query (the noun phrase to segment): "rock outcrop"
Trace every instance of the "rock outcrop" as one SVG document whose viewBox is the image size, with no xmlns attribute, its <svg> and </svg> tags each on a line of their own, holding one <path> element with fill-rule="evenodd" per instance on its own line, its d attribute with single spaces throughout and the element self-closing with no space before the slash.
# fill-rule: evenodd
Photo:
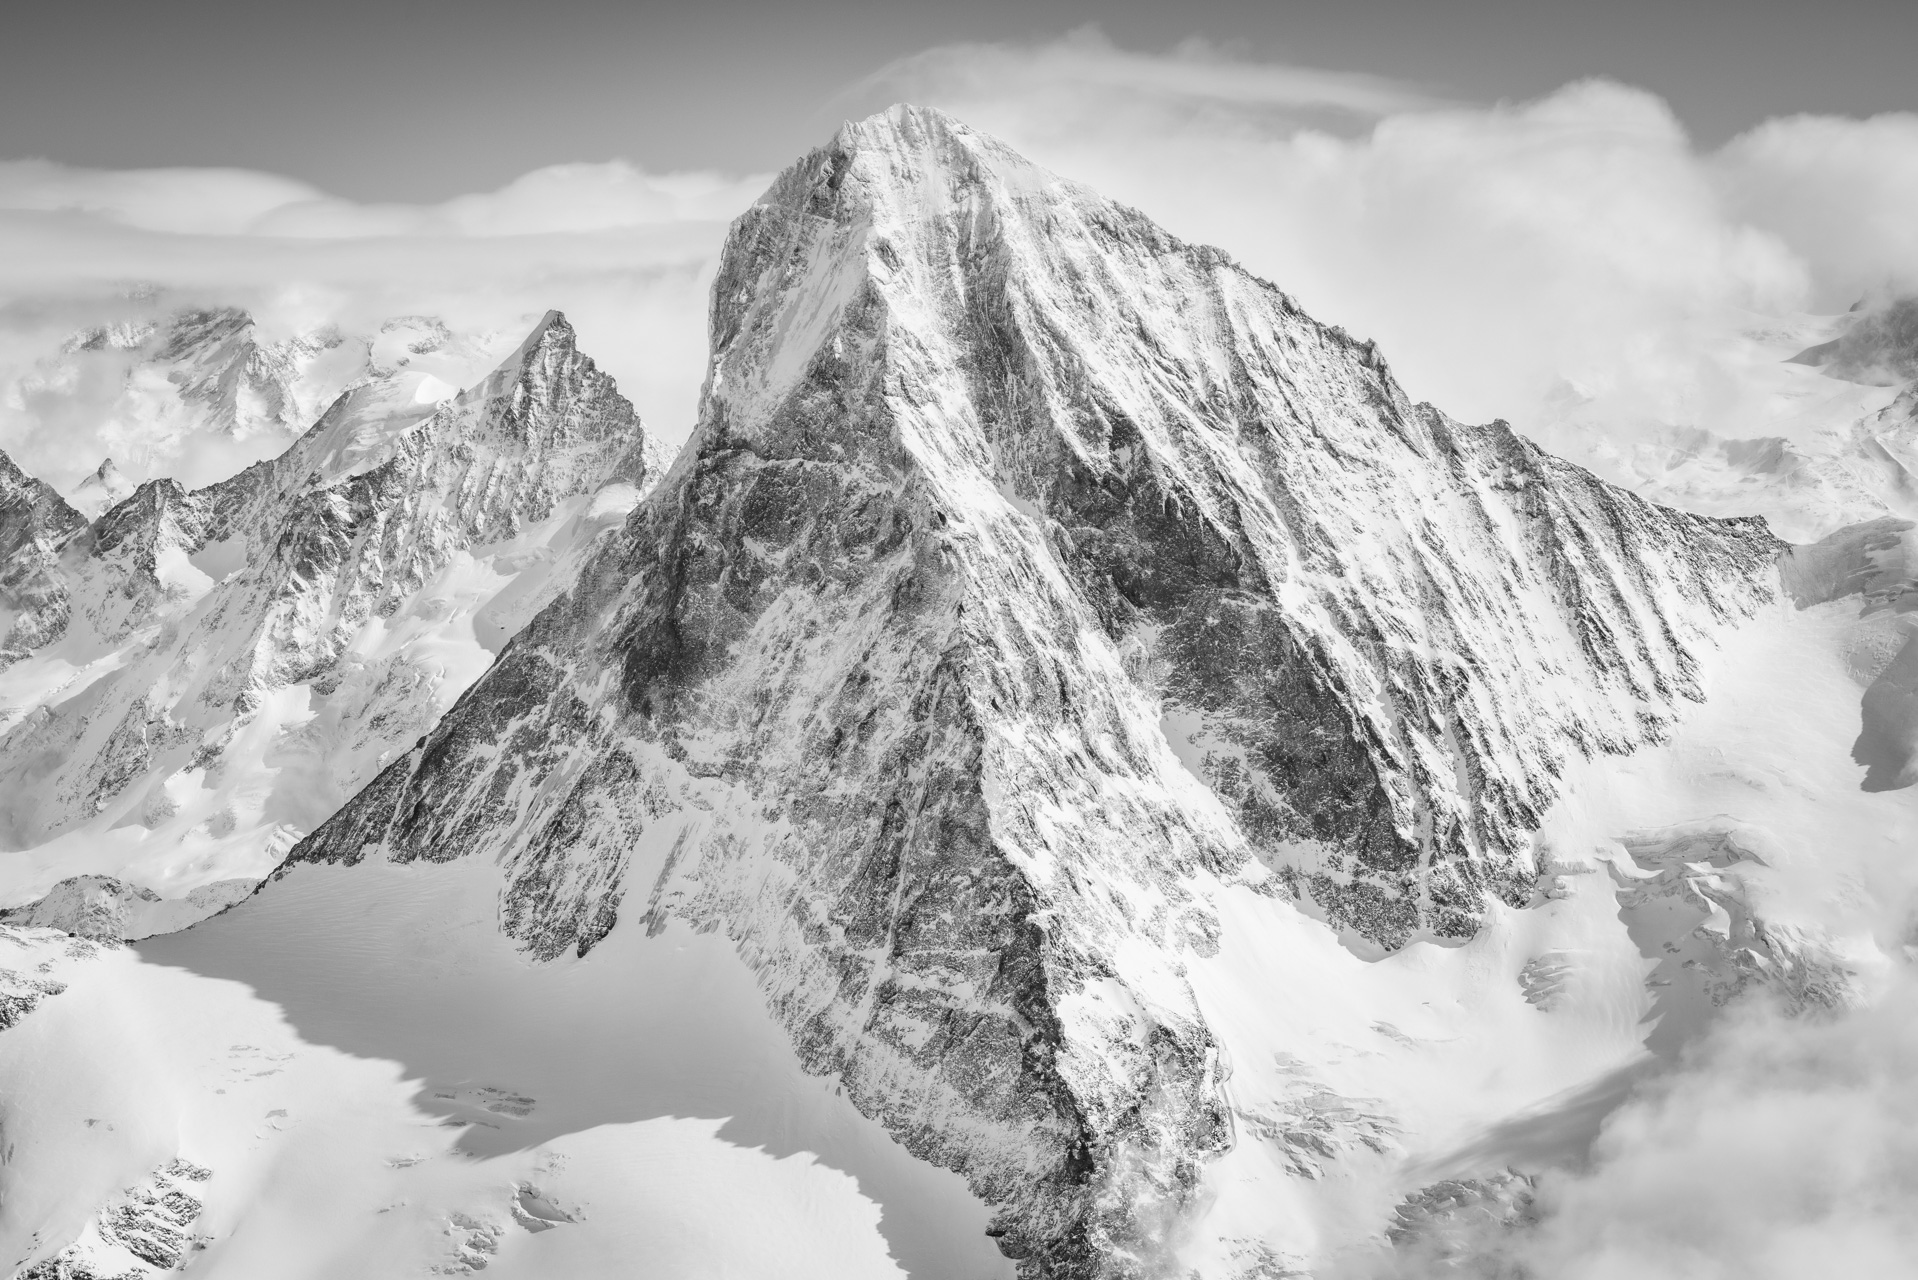
<svg viewBox="0 0 1918 1280">
<path fill-rule="evenodd" d="M 49 486 L 23 472 L 5 455 L 0 453 L 0 670 L 64 632 L 69 610 L 66 586 L 57 570 L 58 550 L 86 521 Z"/>
<path fill-rule="evenodd" d="M 19 1280 L 142 1280 L 179 1273 L 190 1261 L 195 1250 L 206 1248 L 209 1238 L 194 1228 L 204 1209 L 205 1186 L 213 1171 L 177 1157 L 123 1193 L 86 1223 L 77 1240 L 50 1256 L 18 1272 Z"/>
</svg>

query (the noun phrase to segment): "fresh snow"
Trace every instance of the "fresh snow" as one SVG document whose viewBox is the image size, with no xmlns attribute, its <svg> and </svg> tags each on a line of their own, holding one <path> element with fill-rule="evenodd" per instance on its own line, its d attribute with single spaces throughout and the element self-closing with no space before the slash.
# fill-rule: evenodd
<svg viewBox="0 0 1918 1280">
<path fill-rule="evenodd" d="M 303 869 L 252 904 L 181 934 L 57 966 L 68 987 L 0 1040 L 0 1096 L 8 1097 L 7 1134 L 15 1149 L 0 1210 L 0 1256 L 19 1261 L 41 1241 L 69 1240 L 114 1193 L 178 1157 L 208 1169 L 193 1275 L 250 1279 L 417 1276 L 435 1268 L 529 1277 L 900 1277 L 903 1258 L 918 1276 L 981 1280 L 1007 1271 L 983 1235 L 985 1214 L 956 1177 L 914 1161 L 817 1077 L 805 1076 L 725 942 L 676 927 L 655 938 L 631 929 L 583 961 L 529 965 L 494 928 L 491 874 L 372 867 Z"/>
</svg>

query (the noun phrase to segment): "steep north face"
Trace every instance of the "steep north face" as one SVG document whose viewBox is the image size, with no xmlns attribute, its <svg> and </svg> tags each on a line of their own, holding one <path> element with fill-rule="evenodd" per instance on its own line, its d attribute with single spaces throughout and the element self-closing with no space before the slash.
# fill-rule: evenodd
<svg viewBox="0 0 1918 1280">
<path fill-rule="evenodd" d="M 695 437 L 657 490 L 429 735 L 290 855 L 299 861 L 496 859 L 506 870 L 502 925 L 538 956 L 588 950 L 616 924 L 683 918 L 733 937 L 802 1055 L 919 1154 L 963 1171 L 997 1213 L 1001 1247 L 1032 1276 L 1130 1275 L 1151 1270 L 1204 1162 L 1231 1143 L 1218 1048 L 1187 983 L 1182 957 L 1212 949 L 1219 925 L 1194 880 L 1200 870 L 1294 898 L 1369 947 L 1472 933 L 1490 897 L 1523 904 L 1536 876 L 1529 839 L 1568 760 L 1654 741 L 1696 690 L 1697 652 L 1773 595 L 1778 544 L 1759 521 L 1714 521 L 1657 508 L 1542 453 L 1502 424 L 1470 428 L 1407 400 L 1373 347 L 1313 321 L 1280 291 L 936 113 L 902 107 L 854 125 L 788 170 L 732 230 L 713 295 L 710 377 Z"/>
</svg>

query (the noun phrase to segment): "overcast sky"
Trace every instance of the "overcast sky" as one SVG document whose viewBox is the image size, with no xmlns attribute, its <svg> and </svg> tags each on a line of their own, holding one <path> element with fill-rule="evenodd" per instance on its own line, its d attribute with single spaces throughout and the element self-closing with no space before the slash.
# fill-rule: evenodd
<svg viewBox="0 0 1918 1280">
<path fill-rule="evenodd" d="M 1159 53 L 1194 35 L 1251 59 L 1373 74 L 1472 103 L 1536 97 L 1577 78 L 1599 74 L 1644 87 L 1668 101 L 1700 145 L 1713 146 L 1769 117 L 1803 111 L 1860 115 L 1918 107 L 1918 5 L 1905 0 L 1712 0 L 1181 0 L 1100 4 L 1077 0 L 973 0 L 925 4 L 862 0 L 701 0 L 666 4 L 615 0 L 338 0 L 262 4 L 254 0 L 93 0 L 10 5 L 0 52 L 0 154 L 92 166 L 218 165 L 272 170 L 356 200 L 429 201 L 497 186 L 528 170 L 562 161 L 622 158 L 654 171 L 711 168 L 747 173 L 775 168 L 818 140 L 840 116 L 882 103 L 847 101 L 843 91 L 886 62 L 950 42 L 1037 42 L 1095 22 L 1122 48 Z"/>
</svg>

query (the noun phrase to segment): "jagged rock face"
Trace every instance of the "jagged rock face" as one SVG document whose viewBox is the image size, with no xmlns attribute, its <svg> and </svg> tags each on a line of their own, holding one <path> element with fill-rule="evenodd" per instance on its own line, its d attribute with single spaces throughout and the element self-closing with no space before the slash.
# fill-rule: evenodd
<svg viewBox="0 0 1918 1280">
<path fill-rule="evenodd" d="M 63 993 L 67 989 L 63 982 L 41 976 L 53 966 L 49 961 L 41 961 L 32 972 L 0 965 L 0 1032 L 9 1029 L 35 1010 L 45 998 Z M 0 944 L 5 942 L 9 960 L 20 960 L 18 952 L 24 950 L 31 954 L 48 950 L 44 945 L 37 945 L 33 935 L 23 933 L 16 927 L 0 927 Z M 91 943 L 76 940 L 73 945 L 80 948 L 91 948 Z"/>
<path fill-rule="evenodd" d="M 20 1280 L 140 1280 L 179 1273 L 191 1259 L 194 1250 L 206 1248 L 210 1237 L 193 1229 L 204 1208 L 205 1185 L 214 1172 L 177 1156 L 107 1205 L 85 1224 L 77 1241 L 18 1273 Z"/>
<path fill-rule="evenodd" d="M 1502 426 L 1467 428 L 1405 398 L 1371 347 L 1311 321 L 1277 290 L 933 113 L 898 109 L 855 126 L 788 171 L 734 227 L 714 290 L 712 367 L 698 432 L 662 487 L 425 740 L 291 854 L 293 862 L 493 856 L 506 866 L 503 925 L 539 956 L 590 948 L 623 913 L 657 923 L 674 913 L 735 937 L 802 1054 L 919 1154 L 963 1171 L 998 1212 L 1002 1248 L 1034 1276 L 1138 1275 L 1157 1268 L 1202 1163 L 1231 1142 L 1217 1053 L 1180 959 L 1213 948 L 1219 926 L 1193 882 L 1201 870 L 1299 896 L 1379 944 L 1471 931 L 1489 894 L 1519 899 L 1532 881 L 1528 834 L 1573 753 L 1629 750 L 1657 735 L 1694 687 L 1695 648 L 1773 594 L 1778 545 L 1758 522 L 1709 521 L 1655 508 L 1544 455 Z"/>
<path fill-rule="evenodd" d="M 0 813 L 11 848 L 31 848 L 87 830 L 145 829 L 145 879 L 169 879 L 189 863 L 197 881 L 266 872 L 293 841 L 414 737 L 481 668 L 493 648 L 555 593 L 578 555 L 659 471 L 654 448 L 613 383 L 576 349 L 572 328 L 555 312 L 486 381 L 443 402 L 433 381 L 397 373 L 347 392 L 285 455 L 194 493 L 170 481 L 151 481 L 64 542 L 54 574 L 71 605 L 65 626 L 41 639 L 52 686 L 22 691 L 0 724 Z M 628 495 L 606 512 L 592 510 L 595 493 Z M 150 852 L 182 840 L 204 857 Z"/>
<path fill-rule="evenodd" d="M 59 634 L 66 625 L 68 606 L 64 585 L 55 569 L 58 547 L 86 522 L 49 486 L 21 471 L 11 460 L 0 454 L 0 669 Z"/>
</svg>

